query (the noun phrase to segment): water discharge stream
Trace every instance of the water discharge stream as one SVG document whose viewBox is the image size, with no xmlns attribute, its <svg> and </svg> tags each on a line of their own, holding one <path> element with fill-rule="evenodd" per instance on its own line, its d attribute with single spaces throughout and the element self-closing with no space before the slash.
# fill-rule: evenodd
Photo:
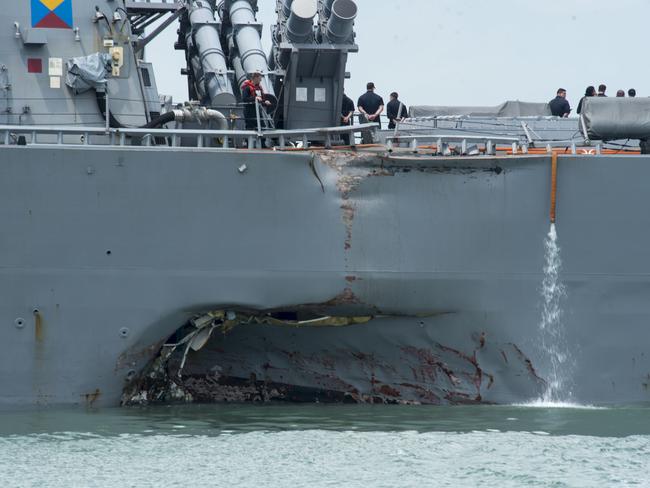
<svg viewBox="0 0 650 488">
<path fill-rule="evenodd" d="M 543 300 L 542 315 L 539 327 L 542 351 L 548 359 L 547 384 L 546 390 L 539 401 L 543 404 L 558 404 L 571 402 L 572 394 L 570 386 L 571 369 L 570 358 L 566 340 L 566 331 L 562 321 L 562 302 L 566 293 L 565 288 L 560 279 L 560 273 L 562 265 L 555 224 L 551 224 L 550 229 L 545 241 L 545 256 L 544 275 L 541 292 Z"/>
</svg>

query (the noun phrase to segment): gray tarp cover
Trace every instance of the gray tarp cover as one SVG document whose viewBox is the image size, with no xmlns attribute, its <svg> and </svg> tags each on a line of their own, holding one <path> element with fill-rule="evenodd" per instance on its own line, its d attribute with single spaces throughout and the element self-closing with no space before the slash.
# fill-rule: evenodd
<svg viewBox="0 0 650 488">
<path fill-rule="evenodd" d="M 110 55 L 106 53 L 96 53 L 88 56 L 74 58 L 67 60 L 67 65 L 66 84 L 77 94 L 93 89 L 104 87 L 106 84 L 106 77 L 110 69 Z"/>
<path fill-rule="evenodd" d="M 448 106 L 411 106 L 409 114 L 410 118 L 421 117 L 464 115 L 469 116 L 511 117 L 522 116 L 552 116 L 547 103 L 534 103 L 515 101 L 508 101 L 494 107 Z"/>
<path fill-rule="evenodd" d="M 590 140 L 650 139 L 650 98 L 622 98 L 590 97 L 583 102 L 582 117 Z"/>
</svg>

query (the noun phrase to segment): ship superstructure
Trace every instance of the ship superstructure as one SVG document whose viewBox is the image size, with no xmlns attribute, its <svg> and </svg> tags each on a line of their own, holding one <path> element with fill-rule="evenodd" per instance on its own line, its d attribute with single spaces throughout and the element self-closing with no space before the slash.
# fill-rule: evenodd
<svg viewBox="0 0 650 488">
<path fill-rule="evenodd" d="M 0 358 L 0 406 L 82 404 L 87 406 L 180 401 L 317 401 L 409 403 L 518 403 L 540 397 L 594 403 L 648 402 L 650 365 L 650 262 L 645 249 L 650 239 L 647 186 L 650 161 L 635 148 L 647 139 L 643 121 L 646 101 L 589 100 L 582 119 L 559 120 L 543 115 L 506 116 L 430 113 L 401 122 L 395 131 L 376 133 L 377 144 L 341 146 L 341 135 L 372 130 L 374 125 L 339 126 L 347 56 L 357 51 L 353 28 L 358 9 L 352 0 L 278 0 L 271 54 L 263 53 L 255 1 L 140 2 L 117 0 L 34 0 L 4 5 L 0 35 L 0 320 L 4 353 Z M 143 56 L 152 38 L 171 25 L 179 25 L 176 47 L 186 52 L 188 100 L 174 105 L 157 93 L 155 71 Z M 245 130 L 240 85 L 253 73 L 262 75 L 262 92 L 273 108 L 256 106 L 256 130 Z"/>
</svg>

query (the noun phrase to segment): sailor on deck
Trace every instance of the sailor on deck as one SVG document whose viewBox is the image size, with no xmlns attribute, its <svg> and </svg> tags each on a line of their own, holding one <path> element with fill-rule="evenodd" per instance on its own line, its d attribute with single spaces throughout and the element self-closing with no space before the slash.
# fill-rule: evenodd
<svg viewBox="0 0 650 488">
<path fill-rule="evenodd" d="M 577 110 L 577 113 L 580 114 L 582 113 L 582 109 L 585 99 L 587 98 L 596 96 L 596 90 L 594 86 L 588 86 L 585 91 L 585 95 L 583 96 L 579 102 Z"/>
<path fill-rule="evenodd" d="M 389 120 L 388 129 L 396 129 L 396 123 L 401 121 L 408 116 L 408 110 L 406 106 L 399 100 L 399 96 L 397 92 L 390 93 L 390 100 L 387 106 L 387 116 Z"/>
<path fill-rule="evenodd" d="M 571 111 L 570 105 L 566 98 L 566 90 L 562 88 L 557 90 L 557 96 L 553 100 L 549 102 L 550 109 L 553 116 L 562 117 L 568 117 Z"/>
<path fill-rule="evenodd" d="M 341 115 L 341 126 L 347 126 L 352 125 L 354 113 L 355 109 L 353 100 L 348 97 L 344 91 L 343 96 Z M 350 133 L 341 135 L 342 139 L 345 145 L 350 145 Z"/>
<path fill-rule="evenodd" d="M 257 130 L 257 117 L 256 102 L 265 109 L 272 106 L 272 104 L 265 96 L 264 91 L 261 85 L 262 78 L 262 74 L 258 72 L 252 74 L 251 78 L 245 81 L 241 87 L 242 101 L 244 104 L 244 111 L 245 125 L 247 130 Z"/>
<path fill-rule="evenodd" d="M 381 121 L 380 116 L 384 109 L 384 103 L 383 98 L 374 92 L 375 86 L 373 82 L 369 82 L 367 85 L 367 92 L 359 97 L 357 105 L 360 113 L 359 118 L 361 123 L 374 123 L 379 124 L 379 129 L 381 129 Z M 362 144 L 368 144 L 374 142 L 373 132 L 369 131 L 362 131 Z"/>
<path fill-rule="evenodd" d="M 384 109 L 384 103 L 383 98 L 374 92 L 375 86 L 373 82 L 369 82 L 367 85 L 367 92 L 359 97 L 357 105 L 360 113 L 360 119 L 361 123 L 378 123 L 381 130 L 381 123 L 380 116 Z"/>
</svg>

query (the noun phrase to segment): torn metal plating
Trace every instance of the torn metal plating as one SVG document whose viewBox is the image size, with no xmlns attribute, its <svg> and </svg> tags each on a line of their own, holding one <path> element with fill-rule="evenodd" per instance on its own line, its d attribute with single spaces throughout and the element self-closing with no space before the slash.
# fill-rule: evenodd
<svg viewBox="0 0 650 488">
<path fill-rule="evenodd" d="M 225 335 L 239 325 L 261 325 L 291 327 L 343 327 L 369 323 L 373 316 L 340 317 L 334 316 L 322 316 L 294 319 L 278 318 L 282 314 L 265 313 L 257 314 L 237 312 L 230 310 L 220 310 L 206 313 L 190 320 L 188 325 L 179 330 L 174 336 L 182 335 L 181 339 L 173 343 L 164 344 L 159 353 L 145 370 L 126 387 L 122 396 L 122 405 L 129 405 L 172 402 L 192 402 L 195 398 L 186 388 L 187 381 L 191 384 L 193 380 L 183 379 L 183 371 L 190 351 L 198 352 L 205 347 L 215 330 L 219 329 Z M 277 391 L 260 396 L 267 401 L 278 396 Z M 234 400 L 235 395 L 223 395 L 222 401 Z M 260 390 L 255 389 L 250 398 L 258 398 Z M 176 353 L 182 349 L 180 359 Z M 241 391 L 237 397 L 242 400 Z M 214 380 L 207 376 L 206 381 Z"/>
<path fill-rule="evenodd" d="M 532 399 L 544 386 L 544 380 L 538 376 L 531 361 L 516 344 L 488 339 L 488 332 L 460 333 L 453 338 L 447 334 L 455 329 L 443 325 L 454 320 L 452 315 L 433 315 L 429 317 L 387 316 L 316 316 L 313 308 L 305 306 L 271 312 L 219 311 L 197 316 L 177 332 L 178 340 L 169 342 L 150 365 L 124 392 L 124 405 L 184 402 L 301 402 L 415 404 L 464 404 L 491 403 L 512 391 L 518 396 L 528 394 Z"/>
</svg>

